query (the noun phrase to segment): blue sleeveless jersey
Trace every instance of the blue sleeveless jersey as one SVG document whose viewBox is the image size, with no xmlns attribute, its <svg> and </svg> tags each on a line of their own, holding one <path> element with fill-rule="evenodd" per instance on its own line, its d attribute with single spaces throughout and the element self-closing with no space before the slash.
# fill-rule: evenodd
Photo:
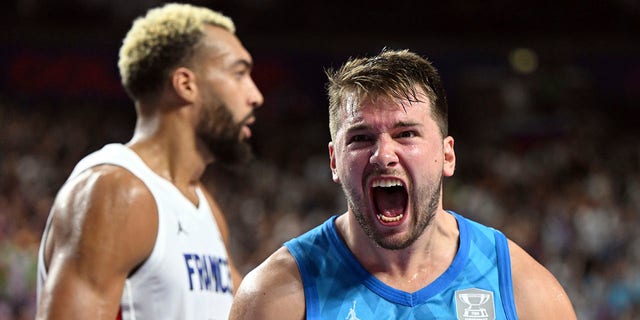
<svg viewBox="0 0 640 320">
<path fill-rule="evenodd" d="M 336 215 L 321 225 L 299 237 L 286 242 L 285 245 L 296 260 L 303 282 L 306 305 L 306 319 L 451 319 L 472 320 L 517 319 L 512 289 L 510 259 L 506 237 L 501 232 L 467 219 L 453 212 L 449 212 L 457 218 L 460 234 L 460 243 L 457 254 L 448 269 L 432 283 L 416 292 L 410 293 L 395 289 L 385 284 L 366 271 L 340 238 L 335 227 Z"/>
</svg>

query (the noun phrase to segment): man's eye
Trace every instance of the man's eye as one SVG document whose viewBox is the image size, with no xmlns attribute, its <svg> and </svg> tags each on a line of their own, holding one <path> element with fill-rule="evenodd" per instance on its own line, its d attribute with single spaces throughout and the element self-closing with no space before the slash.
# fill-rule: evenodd
<svg viewBox="0 0 640 320">
<path fill-rule="evenodd" d="M 246 69 L 243 69 L 235 71 L 235 76 L 239 78 L 243 77 L 246 73 L 247 75 L 247 71 Z"/>
<path fill-rule="evenodd" d="M 399 138 L 409 138 L 417 136 L 415 135 L 417 134 L 413 131 L 403 131 L 403 132 L 399 134 Z"/>
<path fill-rule="evenodd" d="M 369 138 L 365 135 L 355 135 L 351 137 L 350 142 L 364 142 L 369 140 Z"/>
</svg>

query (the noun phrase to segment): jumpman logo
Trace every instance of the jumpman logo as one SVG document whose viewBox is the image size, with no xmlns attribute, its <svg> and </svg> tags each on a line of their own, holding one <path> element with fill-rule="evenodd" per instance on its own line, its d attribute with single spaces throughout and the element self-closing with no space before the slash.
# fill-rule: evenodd
<svg viewBox="0 0 640 320">
<path fill-rule="evenodd" d="M 177 234 L 180 235 L 182 233 L 186 235 L 188 235 L 188 233 L 182 226 L 180 221 L 178 221 L 178 229 Z"/>
<path fill-rule="evenodd" d="M 353 305 L 348 314 L 345 320 L 361 320 L 357 317 L 355 309 L 356 307 L 356 300 L 354 300 L 353 303 Z"/>
</svg>

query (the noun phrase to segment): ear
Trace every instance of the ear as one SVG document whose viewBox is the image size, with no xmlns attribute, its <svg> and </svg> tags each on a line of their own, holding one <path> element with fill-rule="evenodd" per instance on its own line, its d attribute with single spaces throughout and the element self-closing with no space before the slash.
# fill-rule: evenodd
<svg viewBox="0 0 640 320">
<path fill-rule="evenodd" d="M 330 158 L 330 166 L 332 173 L 332 178 L 334 182 L 339 183 L 340 183 L 340 180 L 338 174 L 336 164 L 335 151 L 332 140 L 328 145 L 329 154 Z"/>
<path fill-rule="evenodd" d="M 452 136 L 447 136 L 443 141 L 444 164 L 443 165 L 443 175 L 446 177 L 453 176 L 455 170 L 456 158 L 454 148 L 454 140 Z"/>
<path fill-rule="evenodd" d="M 196 76 L 194 72 L 187 68 L 183 67 L 180 67 L 173 71 L 171 78 L 171 82 L 172 86 L 178 97 L 187 102 L 193 103 L 197 99 L 198 95 L 198 88 L 196 84 Z"/>
</svg>

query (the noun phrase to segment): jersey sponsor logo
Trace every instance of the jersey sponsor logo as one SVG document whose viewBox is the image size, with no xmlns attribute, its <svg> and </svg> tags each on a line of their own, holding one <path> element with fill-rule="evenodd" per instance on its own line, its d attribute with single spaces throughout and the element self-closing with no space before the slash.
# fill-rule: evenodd
<svg viewBox="0 0 640 320">
<path fill-rule="evenodd" d="M 455 293 L 455 298 L 457 317 L 458 320 L 495 320 L 495 308 L 493 292 L 471 287 L 470 289 L 458 290 Z"/>
<path fill-rule="evenodd" d="M 232 285 L 231 274 L 227 258 L 208 255 L 190 254 L 185 252 L 184 257 L 189 285 L 190 291 L 214 291 L 220 293 L 232 293 Z"/>
</svg>

